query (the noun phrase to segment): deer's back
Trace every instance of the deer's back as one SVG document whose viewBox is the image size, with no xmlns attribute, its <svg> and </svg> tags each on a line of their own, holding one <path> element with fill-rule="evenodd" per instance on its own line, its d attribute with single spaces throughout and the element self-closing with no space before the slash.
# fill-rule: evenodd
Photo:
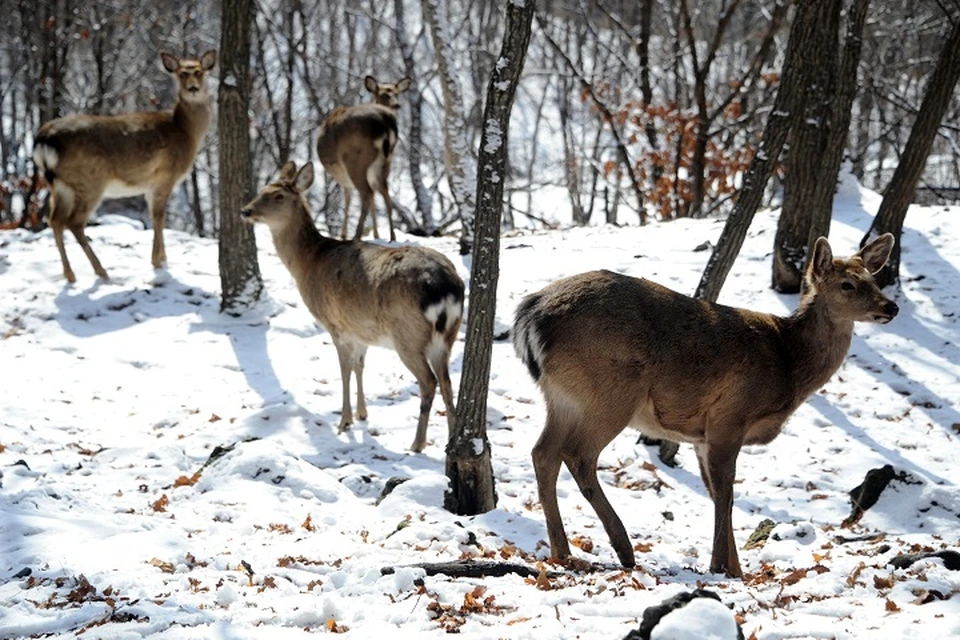
<svg viewBox="0 0 960 640">
<path fill-rule="evenodd" d="M 792 411 L 789 355 L 781 337 L 777 321 L 770 316 L 693 299 L 652 282 L 605 271 L 595 271 L 559 281 L 531 297 L 529 311 L 541 350 L 541 385 L 548 396 L 553 392 L 577 398 L 587 411 L 611 413 L 610 419 L 621 422 L 678 432 L 682 439 L 697 440 L 708 426 L 736 419 L 759 420 L 763 416 Z"/>
<path fill-rule="evenodd" d="M 429 340 L 434 327 L 424 314 L 429 307 L 451 297 L 463 307 L 464 286 L 453 265 L 445 256 L 429 248 L 415 247 L 386 247 L 370 243 L 352 241 L 338 243 L 319 257 L 316 266 L 300 286 L 301 293 L 312 314 L 333 334 L 348 335 L 367 344 L 382 344 L 396 341 L 395 336 L 420 334 L 424 340 Z"/>
<path fill-rule="evenodd" d="M 348 108 L 338 108 L 326 120 L 320 130 L 317 145 L 319 158 L 324 166 L 330 166 L 339 162 L 345 157 L 369 152 L 371 140 L 395 140 L 398 132 L 396 115 L 388 108 L 374 104 L 363 104 Z M 389 157 L 392 152 L 392 141 L 384 153 Z"/>
<path fill-rule="evenodd" d="M 70 183 L 89 183 L 117 181 L 133 186 L 148 184 L 160 173 L 173 174 L 179 178 L 189 170 L 199 141 L 192 140 L 186 131 L 175 123 L 171 111 L 131 113 L 115 116 L 71 115 L 45 123 L 39 130 L 36 142 L 54 149 L 58 155 L 54 175 Z"/>
</svg>

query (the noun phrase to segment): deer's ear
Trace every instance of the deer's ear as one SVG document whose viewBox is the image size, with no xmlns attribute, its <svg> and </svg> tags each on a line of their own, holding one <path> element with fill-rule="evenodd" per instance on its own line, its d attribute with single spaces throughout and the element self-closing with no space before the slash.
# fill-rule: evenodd
<svg viewBox="0 0 960 640">
<path fill-rule="evenodd" d="M 297 174 L 297 168 L 295 162 L 291 161 L 287 161 L 281 168 L 280 173 L 280 180 L 286 182 L 292 182 Z"/>
<path fill-rule="evenodd" d="M 874 274 L 881 270 L 886 263 L 894 246 L 895 238 L 891 233 L 885 233 L 862 248 L 859 253 L 864 263 L 864 265 L 871 274 Z"/>
<path fill-rule="evenodd" d="M 302 193 L 308 190 L 314 181 L 314 170 L 312 162 L 308 161 L 303 166 L 298 173 L 294 182 L 294 186 L 296 190 Z"/>
<path fill-rule="evenodd" d="M 209 50 L 201 56 L 200 61 L 201 67 L 204 71 L 208 71 L 212 69 L 215 65 L 217 60 L 217 50 Z"/>
<path fill-rule="evenodd" d="M 832 268 L 833 260 L 833 254 L 827 238 L 821 236 L 815 242 L 813 255 L 810 264 L 810 270 L 812 275 L 818 278 L 823 276 L 828 270 Z"/>
<path fill-rule="evenodd" d="M 410 86 L 412 81 L 410 77 L 405 77 L 396 84 L 396 88 L 398 93 L 404 92 L 408 90 Z"/>
<path fill-rule="evenodd" d="M 170 54 L 165 52 L 161 52 L 160 56 L 164 67 L 167 72 L 172 73 L 176 72 L 179 66 L 179 62 L 178 58 Z"/>
<path fill-rule="evenodd" d="M 367 75 L 364 80 L 364 85 L 367 90 L 371 93 L 375 93 L 377 89 L 378 84 L 375 78 L 371 75 Z"/>
</svg>

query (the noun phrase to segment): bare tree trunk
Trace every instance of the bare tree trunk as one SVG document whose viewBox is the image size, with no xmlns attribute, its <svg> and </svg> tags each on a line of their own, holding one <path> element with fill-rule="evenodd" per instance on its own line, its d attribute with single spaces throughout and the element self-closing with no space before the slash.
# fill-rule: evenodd
<svg viewBox="0 0 960 640">
<path fill-rule="evenodd" d="M 408 167 L 411 181 L 415 194 L 420 222 L 426 235 L 432 235 L 436 230 L 432 207 L 432 197 L 423 180 L 421 150 L 423 145 L 422 134 L 422 106 L 423 102 L 418 74 L 414 59 L 413 47 L 410 42 L 407 34 L 404 7 L 405 0 L 395 0 L 394 7 L 396 22 L 396 37 L 407 77 L 411 78 L 411 87 L 406 95 L 410 113 L 407 139 Z"/>
<path fill-rule="evenodd" d="M 653 92 L 650 79 L 649 48 L 650 42 L 653 4 L 655 0 L 640 0 L 640 15 L 639 36 L 637 42 L 637 48 L 640 70 L 640 88 L 644 106 L 649 108 L 653 101 Z M 648 118 L 645 131 L 651 149 L 655 151 L 660 149 L 660 144 L 653 118 Z M 656 185 L 663 173 L 663 165 L 657 160 L 653 165 L 651 174 L 652 184 Z"/>
<path fill-rule="evenodd" d="M 808 69 L 811 65 L 810 56 L 814 53 L 808 45 L 816 36 L 817 26 L 812 18 L 824 4 L 835 0 L 799 0 L 790 33 L 784 66 L 773 108 L 768 118 L 760 146 L 747 171 L 735 206 L 728 218 L 717 245 L 708 262 L 695 293 L 697 298 L 716 302 L 726 278 L 741 248 L 749 226 L 761 202 L 765 186 L 776 163 L 788 135 L 793 118 L 803 94 Z"/>
<path fill-rule="evenodd" d="M 454 56 L 451 46 L 452 39 L 445 10 L 440 0 L 421 0 L 424 19 L 430 30 L 442 84 L 444 103 L 445 165 L 452 196 L 457 206 L 462 226 L 460 241 L 460 252 L 464 255 L 470 253 L 474 243 L 474 219 L 476 204 L 473 191 L 476 185 L 476 169 L 473 163 L 466 130 L 466 120 L 463 96 L 454 65 Z"/>
<path fill-rule="evenodd" d="M 220 201 L 221 218 L 220 222 L 219 261 L 221 277 L 221 312 L 239 314 L 259 300 L 263 287 L 257 257 L 257 249 L 252 227 L 240 218 L 239 211 L 252 196 L 252 168 L 250 154 L 249 108 L 250 72 L 250 34 L 254 8 L 252 0 L 224 0 L 222 7 L 221 40 L 220 58 L 221 71 L 218 95 L 218 114 Z"/>
<path fill-rule="evenodd" d="M 484 124 L 479 153 L 479 179 L 477 185 L 476 245 L 471 268 L 469 303 L 463 368 L 456 412 L 456 431 L 447 446 L 446 471 L 451 485 L 445 496 L 445 508 L 459 514 L 483 513 L 496 507 L 496 498 L 487 432 L 487 401 L 499 267 L 499 245 L 504 183 L 508 154 L 508 134 L 511 110 L 529 42 L 535 2 L 509 3 L 503 41 L 498 64 L 492 74 L 488 85 L 483 120 Z"/>
<path fill-rule="evenodd" d="M 191 171 L 192 207 L 197 235 L 200 237 L 205 237 L 205 229 L 203 212 L 200 197 L 200 193 L 197 168 L 195 166 Z"/>
<path fill-rule="evenodd" d="M 877 282 L 882 287 L 898 282 L 901 250 L 900 238 L 905 217 L 917 185 L 924 169 L 929 152 L 960 76 L 960 20 L 954 22 L 949 36 L 942 49 L 935 68 L 926 87 L 923 100 L 901 158 L 886 190 L 878 212 L 861 243 L 861 247 L 866 245 L 870 240 L 886 232 L 894 233 L 896 241 L 890 257 L 883 269 L 877 275 Z"/>
<path fill-rule="evenodd" d="M 774 241 L 773 253 L 772 286 L 779 292 L 794 293 L 800 291 L 808 241 L 812 226 L 811 204 L 819 182 L 831 178 L 821 173 L 823 155 L 832 126 L 831 105 L 836 106 L 834 91 L 837 72 L 840 1 L 822 5 L 813 17 L 816 28 L 815 41 L 810 42 L 811 64 L 803 91 L 801 105 L 790 131 L 783 204 Z M 837 181 L 834 174 L 832 185 Z"/>
<path fill-rule="evenodd" d="M 853 106 L 858 86 L 858 70 L 861 54 L 863 33 L 870 0 L 856 0 L 849 9 L 846 21 L 846 34 L 835 85 L 833 101 L 830 116 L 830 125 L 821 159 L 819 171 L 820 177 L 816 185 L 810 204 L 811 221 L 807 241 L 806 259 L 812 256 L 815 243 L 820 236 L 829 237 L 835 193 L 844 152 L 847 147 Z M 805 263 L 801 271 L 807 269 Z"/>
</svg>

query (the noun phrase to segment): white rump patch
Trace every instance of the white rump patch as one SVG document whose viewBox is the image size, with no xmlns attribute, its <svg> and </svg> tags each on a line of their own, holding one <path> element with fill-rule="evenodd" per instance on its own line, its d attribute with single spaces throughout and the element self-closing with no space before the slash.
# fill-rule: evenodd
<svg viewBox="0 0 960 640">
<path fill-rule="evenodd" d="M 382 155 L 382 147 L 381 150 L 381 154 L 368 168 L 366 174 L 367 181 L 371 188 L 376 192 L 378 190 L 383 171 L 384 163 L 384 159 Z"/>
<path fill-rule="evenodd" d="M 532 357 L 538 368 L 542 373 L 544 364 L 544 353 L 543 344 L 533 322 L 536 314 L 529 312 L 517 319 L 513 327 L 513 342 L 516 355 L 522 362 L 527 363 L 528 358 Z"/>
<path fill-rule="evenodd" d="M 53 147 L 41 143 L 36 146 L 34 150 L 33 157 L 35 163 L 39 169 L 44 171 L 55 169 L 59 161 L 59 157 L 57 152 Z"/>
<path fill-rule="evenodd" d="M 427 307 L 424 311 L 424 315 L 431 324 L 434 326 L 442 311 L 446 312 L 448 324 L 460 318 L 462 313 L 462 304 L 454 295 L 448 295 L 442 300 Z"/>
</svg>

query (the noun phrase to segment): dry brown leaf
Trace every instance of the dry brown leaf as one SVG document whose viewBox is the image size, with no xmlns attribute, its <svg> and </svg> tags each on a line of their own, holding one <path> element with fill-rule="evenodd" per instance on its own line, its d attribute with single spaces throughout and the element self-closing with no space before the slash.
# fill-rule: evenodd
<svg viewBox="0 0 960 640">
<path fill-rule="evenodd" d="M 893 577 L 882 577 L 875 575 L 873 576 L 874 586 L 877 590 L 885 589 L 891 589 L 894 585 L 894 581 Z"/>
<path fill-rule="evenodd" d="M 638 543 L 634 546 L 634 550 L 641 553 L 649 553 L 652 549 L 655 543 Z"/>
<path fill-rule="evenodd" d="M 149 561 L 149 564 L 159 569 L 164 573 L 168 573 L 170 574 L 174 573 L 174 567 L 173 563 L 164 561 L 159 559 L 155 557 Z"/>
<path fill-rule="evenodd" d="M 208 420 L 209 423 L 214 423 L 219 421 L 223 419 L 222 418 L 216 414 L 214 412 Z"/>
<path fill-rule="evenodd" d="M 169 500 L 166 494 L 162 494 L 160 498 L 155 501 L 151 506 L 152 510 L 155 512 L 166 512 L 166 508 L 169 504 Z"/>
<path fill-rule="evenodd" d="M 310 532 L 316 532 L 316 527 L 312 523 L 311 515 L 309 513 L 301 526 L 304 529 Z"/>
<path fill-rule="evenodd" d="M 174 488 L 186 486 L 194 486 L 201 476 L 201 472 L 197 470 L 193 475 L 189 477 L 182 475 L 175 480 L 174 484 Z"/>
<path fill-rule="evenodd" d="M 847 578 L 846 582 L 850 587 L 854 587 L 856 584 L 860 574 L 866 567 L 865 563 L 861 562 L 851 573 Z"/>
<path fill-rule="evenodd" d="M 894 602 L 888 598 L 885 602 L 885 608 L 887 612 L 893 613 L 898 612 L 902 609 Z"/>
<path fill-rule="evenodd" d="M 539 565 L 539 572 L 538 576 L 536 580 L 536 585 L 537 589 L 542 590 L 551 590 L 553 586 L 548 578 L 545 566 L 541 562 Z"/>
<path fill-rule="evenodd" d="M 577 547 L 586 553 L 593 553 L 594 548 L 594 544 L 591 538 L 584 536 L 578 536 L 571 539 L 570 541 L 573 545 Z"/>
<path fill-rule="evenodd" d="M 343 625 L 337 624 L 334 618 L 329 618 L 326 623 L 326 627 L 328 632 L 335 633 L 344 633 L 350 630 L 349 628 Z"/>
</svg>

